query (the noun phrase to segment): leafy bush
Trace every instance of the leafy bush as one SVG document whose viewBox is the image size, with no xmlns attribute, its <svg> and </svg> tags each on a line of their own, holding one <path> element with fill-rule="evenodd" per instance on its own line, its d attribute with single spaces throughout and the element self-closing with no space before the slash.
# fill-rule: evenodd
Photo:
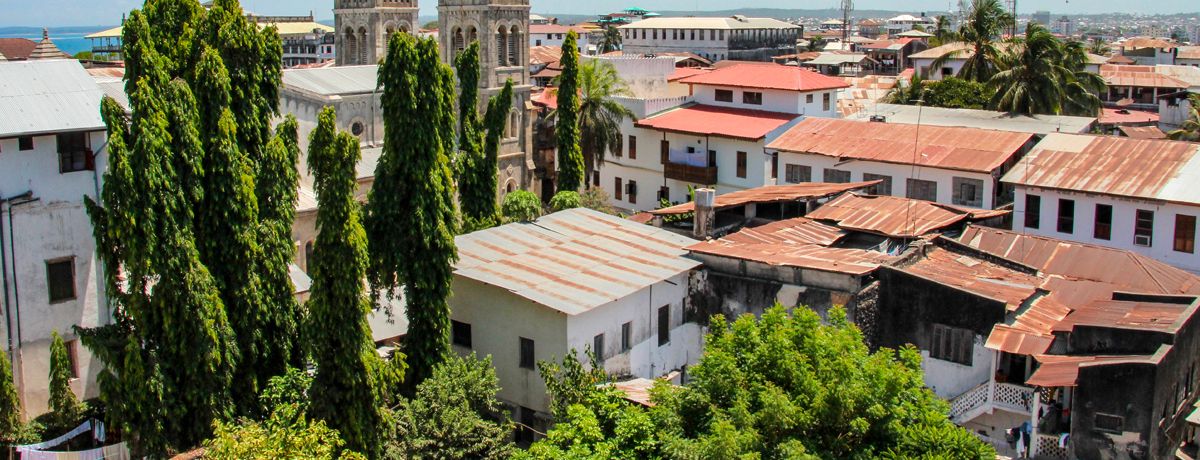
<svg viewBox="0 0 1200 460">
<path fill-rule="evenodd" d="M 530 192 L 522 190 L 517 190 L 506 195 L 503 200 L 501 210 L 506 222 L 522 222 L 535 220 L 541 215 L 542 207 L 540 199 L 534 194 Z"/>
<path fill-rule="evenodd" d="M 556 212 L 569 209 L 582 207 L 582 198 L 580 194 L 574 191 L 560 191 L 553 196 L 550 202 L 550 207 L 552 212 Z"/>
<path fill-rule="evenodd" d="M 925 95 L 926 105 L 933 107 L 975 109 L 984 109 L 988 106 L 995 91 L 983 83 L 963 79 L 955 77 L 949 77 L 939 81 L 925 83 L 928 89 Z"/>
<path fill-rule="evenodd" d="M 580 194 L 581 202 L 581 206 L 592 210 L 616 216 L 617 212 L 610 202 L 610 195 L 600 187 L 593 187 Z"/>
<path fill-rule="evenodd" d="M 206 442 L 205 458 L 255 459 L 300 458 L 320 460 L 365 460 L 364 456 L 355 452 L 341 450 L 345 443 L 339 436 L 336 430 L 331 429 L 322 421 L 309 421 L 295 404 L 285 404 L 274 409 L 268 420 L 261 422 L 242 420 L 238 423 L 216 422 L 214 438 Z"/>
</svg>

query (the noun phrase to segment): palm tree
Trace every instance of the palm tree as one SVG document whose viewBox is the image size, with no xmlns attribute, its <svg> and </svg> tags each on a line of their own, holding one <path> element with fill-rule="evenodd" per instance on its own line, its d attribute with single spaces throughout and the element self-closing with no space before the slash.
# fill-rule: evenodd
<svg viewBox="0 0 1200 460">
<path fill-rule="evenodd" d="M 1111 49 L 1108 43 L 1102 38 L 1097 37 L 1092 40 L 1089 47 L 1089 52 L 1097 55 L 1106 56 L 1111 53 Z"/>
<path fill-rule="evenodd" d="M 579 70 L 580 108 L 578 114 L 580 133 L 580 145 L 584 158 L 585 169 L 589 177 L 596 168 L 603 163 L 608 152 L 617 152 L 623 149 L 621 123 L 625 118 L 636 119 L 632 111 L 612 99 L 615 96 L 628 96 L 632 94 L 611 63 L 593 59 L 582 63 Z M 553 117 L 557 114 L 552 112 L 549 116 Z"/>
<path fill-rule="evenodd" d="M 898 84 L 886 95 L 886 102 L 891 104 L 916 105 L 922 98 L 926 90 L 925 80 L 918 75 L 914 74 L 910 79 L 908 84 Z"/>
<path fill-rule="evenodd" d="M 954 50 L 937 58 L 930 67 L 933 69 L 942 68 L 947 61 L 970 52 L 958 76 L 967 80 L 986 82 L 995 74 L 1002 54 L 997 38 L 1014 20 L 1010 14 L 1005 11 L 999 0 L 973 0 L 970 11 L 958 34 L 961 41 L 970 46 L 966 48 Z"/>
<path fill-rule="evenodd" d="M 1062 44 L 1064 66 L 1071 71 L 1071 77 L 1067 82 L 1065 89 L 1064 114 L 1071 115 L 1095 117 L 1099 115 L 1102 105 L 1098 95 L 1107 92 L 1107 84 L 1101 76 L 1087 70 L 1089 63 L 1087 46 L 1081 42 L 1073 40 Z"/>
<path fill-rule="evenodd" d="M 622 41 L 622 36 L 620 32 L 616 27 L 608 26 L 605 30 L 604 34 L 599 45 L 599 53 L 603 54 L 621 49 Z"/>
<path fill-rule="evenodd" d="M 996 90 L 991 103 L 997 110 L 1027 114 L 1066 114 L 1095 116 L 1101 107 L 1100 101 L 1096 95 L 1105 89 L 1105 84 L 1098 75 L 1086 71 L 1087 55 L 1084 45 L 1080 42 L 1064 43 L 1052 35 L 1045 27 L 1031 22 L 1027 27 L 1024 40 L 1014 40 L 1008 53 L 1002 55 L 997 72 L 988 82 L 989 87 Z"/>
<path fill-rule="evenodd" d="M 1190 116 L 1179 128 L 1168 133 L 1168 138 L 1176 140 L 1200 142 L 1200 96 L 1194 95 L 1189 95 L 1190 109 Z"/>
<path fill-rule="evenodd" d="M 934 36 L 930 42 L 930 46 L 940 46 L 952 42 L 958 41 L 959 39 L 958 33 L 952 30 L 950 20 L 946 15 L 940 15 L 936 17 Z"/>
</svg>

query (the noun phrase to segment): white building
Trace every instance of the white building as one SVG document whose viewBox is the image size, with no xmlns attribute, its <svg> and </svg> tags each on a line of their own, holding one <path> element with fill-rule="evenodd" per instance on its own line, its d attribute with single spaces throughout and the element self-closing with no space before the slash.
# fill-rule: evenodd
<svg viewBox="0 0 1200 460">
<path fill-rule="evenodd" d="M 685 317 L 689 287 L 699 281 L 694 272 L 701 263 L 686 257 L 684 248 L 696 241 L 661 229 L 578 207 L 548 215 L 531 222 L 515 223 L 456 237 L 460 260 L 456 263 L 451 302 L 452 342 L 457 352 L 491 356 L 501 387 L 498 397 L 515 411 L 515 420 L 534 427 L 544 427 L 550 400 L 536 364 L 541 361 L 559 361 L 573 349 L 583 358 L 586 350 L 594 350 L 599 363 L 610 374 L 654 379 L 697 362 L 703 350 L 703 328 Z"/>
<path fill-rule="evenodd" d="M 610 195 L 613 205 L 622 209 L 645 211 L 658 208 L 661 198 L 673 202 L 687 202 L 689 187 L 714 186 L 721 193 L 775 184 L 776 170 L 773 157 L 764 153 L 764 146 L 789 127 L 805 117 L 837 117 L 837 90 L 850 86 L 843 80 L 790 66 L 749 63 L 735 65 L 682 78 L 673 83 L 689 85 L 691 94 L 685 97 L 623 98 L 618 100 L 634 111 L 638 122 L 622 122 L 623 150 L 610 154 L 594 176 L 592 185 L 601 187 Z"/>
<path fill-rule="evenodd" d="M 810 118 L 799 123 L 767 145 L 765 152 L 779 156 L 781 182 L 789 183 L 815 182 L 840 183 L 880 180 L 884 182 L 870 190 L 872 194 L 899 196 L 973 208 L 992 209 L 1011 201 L 1011 190 L 999 186 L 999 180 L 1033 144 L 1033 134 L 957 127 L 921 126 L 892 123 L 866 123 L 835 119 Z"/>
<path fill-rule="evenodd" d="M 31 418 L 47 411 L 51 332 L 57 331 L 66 341 L 74 378 L 70 386 L 80 399 L 98 396 L 96 377 L 103 366 L 77 339 L 72 326 L 93 327 L 108 324 L 111 319 L 104 293 L 104 268 L 96 256 L 91 222 L 84 207 L 83 197 L 96 198 L 102 186 L 102 173 L 107 161 L 105 127 L 100 117 L 99 107 L 103 92 L 76 60 L 33 60 L 0 63 L 0 110 L 7 115 L 0 118 L 0 264 L 3 311 L 4 346 L 12 362 L 14 377 L 24 416 Z"/>
<path fill-rule="evenodd" d="M 958 75 L 968 58 L 973 55 L 973 48 L 969 44 L 961 42 L 954 42 L 928 49 L 910 56 L 912 62 L 917 75 L 926 80 L 940 80 L 944 78 Z M 931 69 L 933 62 L 942 56 L 951 53 L 956 53 L 950 57 L 938 69 Z"/>
<path fill-rule="evenodd" d="M 895 35 L 915 29 L 919 26 L 921 29 L 928 30 L 935 26 L 935 21 L 931 18 L 927 17 L 923 15 L 919 17 L 908 14 L 904 14 L 888 19 L 884 27 L 889 35 Z"/>
<path fill-rule="evenodd" d="M 1054 132 L 1073 133 L 1089 133 L 1098 121 L 1095 117 L 1011 114 L 997 111 L 969 109 L 959 109 L 880 103 L 868 105 L 856 113 L 846 116 L 845 119 L 863 122 L 878 120 L 888 123 L 915 124 L 939 126 L 977 128 L 982 129 L 1028 133 L 1033 134 L 1038 138 Z"/>
<path fill-rule="evenodd" d="M 574 30 L 577 35 L 577 47 L 580 55 L 593 55 L 597 53 L 597 45 L 588 30 L 581 27 L 552 24 L 530 24 L 529 31 L 530 47 L 547 46 L 561 48 L 568 32 Z"/>
<path fill-rule="evenodd" d="M 741 15 L 727 18 L 686 17 L 682 18 L 659 17 L 646 19 L 620 27 L 624 53 L 640 55 L 679 52 L 693 53 L 713 61 L 729 59 L 764 61 L 774 55 L 794 53 L 803 27 L 770 18 L 748 18 Z"/>
<path fill-rule="evenodd" d="M 1133 251 L 1193 272 L 1200 272 L 1200 259 L 1195 250 L 1197 223 L 1200 209 L 1200 144 L 1163 140 L 1144 140 L 1103 136 L 1052 134 L 1042 141 L 1002 179 L 1004 183 L 1015 187 L 1014 231 L 1106 246 Z"/>
<path fill-rule="evenodd" d="M 1146 37 L 1135 37 L 1123 41 L 1114 45 L 1114 49 L 1120 54 L 1133 60 L 1135 64 L 1151 66 L 1158 65 L 1173 65 L 1177 44 L 1163 39 Z"/>
<path fill-rule="evenodd" d="M 285 68 L 301 65 L 325 62 L 336 58 L 334 27 L 314 22 L 311 16 L 292 18 L 275 18 L 277 22 L 258 22 L 260 28 L 275 26 L 277 29 L 283 45 L 283 64 Z"/>
<path fill-rule="evenodd" d="M 1175 59 L 1175 64 L 1181 66 L 1200 67 L 1200 46 L 1185 46 L 1177 48 L 1177 51 Z"/>
</svg>

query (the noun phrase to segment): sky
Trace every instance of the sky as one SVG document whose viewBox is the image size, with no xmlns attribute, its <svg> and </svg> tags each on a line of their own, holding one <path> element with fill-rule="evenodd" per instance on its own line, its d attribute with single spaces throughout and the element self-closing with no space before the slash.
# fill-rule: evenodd
<svg viewBox="0 0 1200 460">
<path fill-rule="evenodd" d="M 114 25 L 120 22 L 121 14 L 139 6 L 143 0 L 0 0 L 0 26 L 71 26 Z M 534 13 L 581 14 L 599 14 L 636 6 L 652 10 L 723 10 L 740 7 L 816 9 L 834 8 L 839 4 L 837 0 L 568 0 L 531 0 Z M 1048 10 L 1055 14 L 1130 12 L 1131 1 L 1123 0 L 1019 0 L 1018 13 L 1027 14 L 1037 10 Z M 319 20 L 332 18 L 332 0 L 241 0 L 245 8 L 260 14 L 304 14 L 312 9 Z M 908 10 L 916 13 L 925 10 L 948 10 L 948 0 L 855 0 L 856 9 Z M 1139 13 L 1176 13 L 1200 11 L 1200 6 L 1193 0 L 1156 0 L 1137 3 Z M 436 0 L 422 0 L 421 16 L 432 16 L 436 14 Z"/>
</svg>

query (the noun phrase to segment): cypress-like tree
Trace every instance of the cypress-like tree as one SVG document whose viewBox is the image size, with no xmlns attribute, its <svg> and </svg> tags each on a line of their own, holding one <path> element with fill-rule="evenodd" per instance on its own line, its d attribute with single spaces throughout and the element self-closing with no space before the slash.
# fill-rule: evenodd
<svg viewBox="0 0 1200 460">
<path fill-rule="evenodd" d="M 21 420 L 20 416 L 21 410 L 19 398 L 15 386 L 11 364 L 7 352 L 0 352 L 0 442 L 10 442 L 15 437 L 21 426 Z"/>
<path fill-rule="evenodd" d="M 556 123 L 555 130 L 557 145 L 558 168 L 557 191 L 578 191 L 584 184 L 584 162 L 580 145 L 580 132 L 578 124 L 580 106 L 579 89 L 579 58 L 576 33 L 569 31 L 562 45 L 562 57 L 560 61 L 562 69 L 557 97 Z"/>
<path fill-rule="evenodd" d="M 271 377 L 285 374 L 288 367 L 302 367 L 304 354 L 299 345 L 300 324 L 303 312 L 295 298 L 290 276 L 290 264 L 294 257 L 295 248 L 291 235 L 295 214 L 299 181 L 296 166 L 300 155 L 297 120 L 289 114 L 275 129 L 275 135 L 267 145 L 255 182 L 257 187 L 261 254 L 258 265 L 258 275 L 262 281 L 260 293 L 264 316 L 261 320 L 266 327 L 261 329 L 261 341 L 274 345 L 262 350 L 257 368 L 259 385 L 263 386 Z"/>
<path fill-rule="evenodd" d="M 453 185 L 448 156 L 454 148 L 454 92 L 452 71 L 439 61 L 437 41 L 430 39 L 419 39 L 407 34 L 393 34 L 389 42 L 387 57 L 379 67 L 378 84 L 383 87 L 382 100 L 385 128 L 385 143 L 368 201 L 365 225 L 370 245 L 370 261 L 368 275 L 374 294 L 384 291 L 393 298 L 399 285 L 404 286 L 408 330 L 403 347 L 408 360 L 408 376 L 404 382 L 410 389 L 420 383 L 449 350 L 449 306 L 447 302 L 452 278 L 452 265 L 457 258 L 454 242 L 457 224 Z"/>
<path fill-rule="evenodd" d="M 53 330 L 52 335 L 50 363 L 49 386 L 50 397 L 49 404 L 55 419 L 61 427 L 71 426 L 70 424 L 77 423 L 81 413 L 81 407 L 78 399 L 70 387 L 70 381 L 72 377 L 71 363 L 66 346 L 58 332 Z"/>
<path fill-rule="evenodd" d="M 356 184 L 355 166 L 360 157 L 357 137 L 336 131 L 336 114 L 330 106 L 320 113 L 317 129 L 310 136 L 309 169 L 314 176 L 318 202 L 316 253 L 311 269 L 313 281 L 310 298 L 306 305 L 309 311 L 308 334 L 311 354 L 317 368 L 309 393 L 312 398 L 310 409 L 313 416 L 324 421 L 346 440 L 348 449 L 365 454 L 371 458 L 379 458 L 381 418 L 375 372 L 379 358 L 375 353 L 367 320 L 370 307 L 362 282 L 366 273 L 367 255 L 366 235 L 360 220 L 360 207 L 354 199 Z"/>
<path fill-rule="evenodd" d="M 484 221 L 495 219 L 494 191 L 485 189 L 479 182 L 478 170 L 483 159 L 482 135 L 478 113 L 479 59 L 479 49 L 478 42 L 473 42 L 455 58 L 456 73 L 460 90 L 458 102 L 458 147 L 460 152 L 455 165 L 457 175 L 462 216 L 465 226 L 470 227 L 487 226 Z"/>
<path fill-rule="evenodd" d="M 489 99 L 488 106 L 484 122 L 486 129 L 483 154 L 480 159 L 480 164 L 475 167 L 474 176 L 481 192 L 486 194 L 486 202 L 481 203 L 493 217 L 499 211 L 496 196 L 498 188 L 497 181 L 498 160 L 500 141 L 506 129 L 513 98 L 513 82 L 509 78 L 501 91 Z"/>
</svg>

